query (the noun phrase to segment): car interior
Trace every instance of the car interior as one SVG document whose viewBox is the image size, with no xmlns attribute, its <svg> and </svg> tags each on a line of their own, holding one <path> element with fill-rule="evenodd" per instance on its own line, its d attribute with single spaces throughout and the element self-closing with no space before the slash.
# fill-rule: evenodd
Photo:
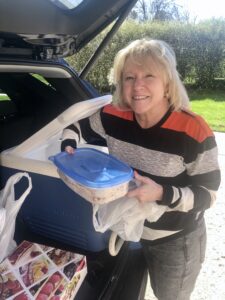
<svg viewBox="0 0 225 300">
<path fill-rule="evenodd" d="M 5 99 L 0 101 L 0 133 L 1 137 L 0 146 L 0 151 L 4 150 L 19 144 L 48 123 L 49 121 L 53 119 L 69 106 L 79 101 L 88 97 L 87 93 L 78 81 L 71 80 L 68 71 L 62 69 L 62 67 L 54 68 L 54 73 L 49 66 L 35 67 L 30 66 L 26 72 L 25 67 L 21 73 L 20 67 L 12 66 L 16 70 L 5 72 L 1 72 L 1 66 L 0 69 L 0 92 L 5 95 Z"/>
</svg>

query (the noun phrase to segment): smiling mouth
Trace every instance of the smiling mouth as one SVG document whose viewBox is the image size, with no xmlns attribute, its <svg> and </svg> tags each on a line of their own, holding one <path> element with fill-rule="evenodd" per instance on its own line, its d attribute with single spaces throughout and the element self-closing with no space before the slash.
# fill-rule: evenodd
<svg viewBox="0 0 225 300">
<path fill-rule="evenodd" d="M 149 99 L 151 97 L 149 96 L 134 96 L 133 98 L 132 96 L 133 100 L 137 101 Z"/>
</svg>

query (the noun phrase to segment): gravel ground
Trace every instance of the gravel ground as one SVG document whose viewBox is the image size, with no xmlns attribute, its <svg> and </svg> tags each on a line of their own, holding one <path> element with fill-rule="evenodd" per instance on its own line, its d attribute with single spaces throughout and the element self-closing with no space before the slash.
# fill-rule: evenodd
<svg viewBox="0 0 225 300">
<path fill-rule="evenodd" d="M 220 187 L 218 193 L 217 201 L 213 207 L 207 211 L 206 210 L 205 216 L 207 228 L 207 243 L 206 258 L 196 284 L 195 290 L 192 294 L 191 300 L 225 300 L 225 235 L 224 231 L 225 225 L 225 133 L 215 133 L 217 141 L 219 152 L 219 161 L 221 169 L 222 175 L 222 179 Z M 145 300 L 154 300 L 156 299 L 153 294 L 149 282 L 148 284 L 145 296 Z"/>
</svg>

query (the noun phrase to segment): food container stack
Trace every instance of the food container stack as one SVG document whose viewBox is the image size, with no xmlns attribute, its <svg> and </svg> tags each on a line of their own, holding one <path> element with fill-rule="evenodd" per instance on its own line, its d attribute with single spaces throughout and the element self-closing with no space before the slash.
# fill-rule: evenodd
<svg viewBox="0 0 225 300">
<path fill-rule="evenodd" d="M 131 167 L 113 156 L 92 148 L 77 148 L 74 154 L 70 154 L 63 152 L 49 158 L 58 167 L 58 172 L 62 180 L 75 192 L 91 203 L 96 204 L 102 204 L 110 202 L 126 195 L 128 191 L 129 183 L 133 177 L 133 171 Z"/>
</svg>

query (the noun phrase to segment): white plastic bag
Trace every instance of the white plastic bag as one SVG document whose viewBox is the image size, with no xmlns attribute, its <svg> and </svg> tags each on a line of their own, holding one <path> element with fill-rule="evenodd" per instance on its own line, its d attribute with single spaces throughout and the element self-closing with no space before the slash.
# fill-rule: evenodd
<svg viewBox="0 0 225 300">
<path fill-rule="evenodd" d="M 95 230 L 100 232 L 104 232 L 109 229 L 110 229 L 119 235 L 123 240 L 136 242 L 140 240 L 143 231 L 145 218 L 152 222 L 157 221 L 161 215 L 165 212 L 165 206 L 158 205 L 154 202 L 149 202 L 141 203 L 135 198 L 131 198 L 123 197 L 116 200 L 106 204 L 98 205 L 93 205 L 93 222 Z"/>
<path fill-rule="evenodd" d="M 4 188 L 0 192 L 0 262 L 12 252 L 17 245 L 13 239 L 15 230 L 15 225 L 16 217 L 25 199 L 32 189 L 32 185 L 30 176 L 25 172 L 18 172 L 10 177 L 7 182 Z M 26 177 L 28 180 L 28 186 L 24 193 L 18 198 L 20 199 L 15 199 L 15 192 L 14 185 L 22 179 L 22 177 Z"/>
</svg>

